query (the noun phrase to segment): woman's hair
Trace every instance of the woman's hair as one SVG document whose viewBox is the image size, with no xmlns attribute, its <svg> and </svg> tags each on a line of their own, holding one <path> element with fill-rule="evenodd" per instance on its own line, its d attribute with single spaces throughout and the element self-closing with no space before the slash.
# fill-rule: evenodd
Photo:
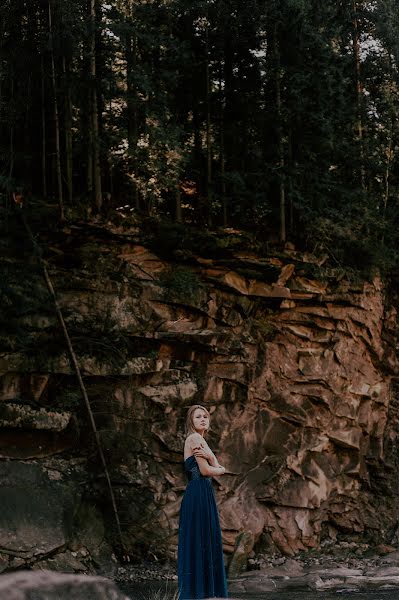
<svg viewBox="0 0 399 600">
<path fill-rule="evenodd" d="M 208 410 L 204 407 L 201 405 L 194 405 L 189 408 L 189 409 L 187 413 L 186 420 L 186 436 L 196 432 L 196 430 L 194 427 L 193 419 L 194 413 L 197 409 L 200 409 L 204 411 L 210 420 L 210 414 Z"/>
</svg>

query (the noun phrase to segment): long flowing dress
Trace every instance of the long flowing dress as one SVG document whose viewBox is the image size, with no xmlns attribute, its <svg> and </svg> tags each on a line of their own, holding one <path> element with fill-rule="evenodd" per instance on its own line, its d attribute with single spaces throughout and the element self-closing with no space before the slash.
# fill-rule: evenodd
<svg viewBox="0 0 399 600">
<path fill-rule="evenodd" d="M 178 583 L 180 600 L 192 600 L 215 597 L 222 597 L 227 598 L 227 587 L 223 555 L 221 532 L 215 496 L 210 477 L 201 476 L 198 464 L 194 456 L 190 456 L 185 460 L 184 467 L 189 480 L 182 502 L 180 510 L 178 556 Z"/>
</svg>

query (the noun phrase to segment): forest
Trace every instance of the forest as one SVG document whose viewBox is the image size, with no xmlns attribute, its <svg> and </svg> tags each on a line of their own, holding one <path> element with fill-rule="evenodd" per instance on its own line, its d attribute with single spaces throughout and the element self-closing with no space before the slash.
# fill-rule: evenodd
<svg viewBox="0 0 399 600">
<path fill-rule="evenodd" d="M 234 228 L 249 232 L 257 239 L 280 243 L 290 241 L 307 250 L 327 252 L 334 262 L 369 272 L 376 268 L 391 273 L 398 267 L 399 169 L 399 6 L 395 0 L 168 0 L 3 0 L 0 7 L 0 190 L 3 213 L 22 197 L 25 205 L 40 203 L 56 208 L 60 221 L 81 217 L 113 218 L 119 211 L 201 229 Z"/>
</svg>

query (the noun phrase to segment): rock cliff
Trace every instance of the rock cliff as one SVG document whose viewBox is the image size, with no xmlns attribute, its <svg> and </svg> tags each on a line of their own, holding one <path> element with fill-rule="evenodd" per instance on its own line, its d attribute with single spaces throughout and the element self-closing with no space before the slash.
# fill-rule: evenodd
<svg viewBox="0 0 399 600">
<path fill-rule="evenodd" d="M 208 439 L 228 473 L 215 481 L 226 553 L 239 562 L 256 546 L 289 555 L 343 538 L 374 543 L 395 543 L 398 520 L 398 379 L 396 310 L 381 280 L 351 282 L 322 258 L 301 254 L 288 246 L 279 256 L 263 257 L 247 250 L 229 250 L 217 256 L 177 253 L 167 261 L 154 245 L 143 245 L 137 232 L 115 228 L 73 225 L 55 234 L 43 234 L 51 276 L 76 350 L 110 470 L 123 530 L 125 547 L 134 557 L 176 557 L 178 513 L 185 482 L 182 467 L 183 427 L 187 407 L 195 402 L 207 405 L 213 417 Z M 111 557 L 114 528 L 110 506 L 83 402 L 59 326 L 34 259 L 23 254 L 7 256 L 10 287 L 30 305 L 14 319 L 24 333 L 17 341 L 4 335 L 0 363 L 0 569 L 32 563 L 65 570 L 84 570 L 90 564 L 112 567 Z M 32 265 L 29 284 L 17 275 L 29 261 Z"/>
</svg>

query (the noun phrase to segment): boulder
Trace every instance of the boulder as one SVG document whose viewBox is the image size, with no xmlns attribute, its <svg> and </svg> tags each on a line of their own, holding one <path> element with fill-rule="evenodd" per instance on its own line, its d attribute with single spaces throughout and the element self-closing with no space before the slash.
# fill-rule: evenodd
<svg viewBox="0 0 399 600">
<path fill-rule="evenodd" d="M 43 561 L 34 564 L 35 569 L 55 571 L 66 573 L 87 572 L 88 570 L 87 566 L 79 559 L 77 553 L 68 550 L 64 552 L 59 552 Z"/>
<path fill-rule="evenodd" d="M 118 590 L 117 586 L 110 580 L 100 577 L 59 573 L 44 571 L 19 571 L 14 573 L 0 576 L 0 598 L 10 600 L 56 600 L 100 600 L 129 600 L 127 596 Z"/>
<path fill-rule="evenodd" d="M 229 563 L 228 573 L 230 578 L 237 577 L 242 571 L 246 570 L 248 561 L 249 555 L 253 548 L 255 539 L 254 534 L 250 531 L 242 531 L 237 538 L 234 552 Z"/>
<path fill-rule="evenodd" d="M 0 462 L 0 545 L 3 554 L 22 558 L 26 560 L 36 559 L 54 552 L 66 545 L 71 535 L 72 522 L 79 500 L 78 490 L 74 485 L 73 477 L 66 481 L 51 479 L 49 475 L 40 465 L 13 461 L 11 462 Z"/>
</svg>

